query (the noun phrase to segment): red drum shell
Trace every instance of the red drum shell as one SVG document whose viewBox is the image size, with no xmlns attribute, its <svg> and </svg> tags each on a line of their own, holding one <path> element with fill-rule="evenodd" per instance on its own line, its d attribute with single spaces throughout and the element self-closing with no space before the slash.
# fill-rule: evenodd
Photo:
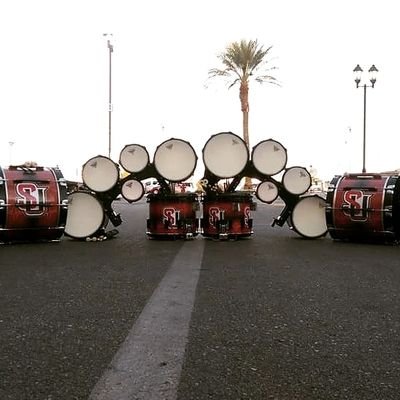
<svg viewBox="0 0 400 400">
<path fill-rule="evenodd" d="M 0 168 L 0 241 L 7 243 L 16 242 L 49 241 L 59 240 L 64 232 L 67 213 L 67 185 L 60 170 L 56 168 L 38 167 L 32 168 L 11 167 L 7 168 Z"/>
<path fill-rule="evenodd" d="M 149 217 L 147 221 L 147 230 L 146 234 L 150 237 L 159 238 L 187 238 L 189 235 L 194 236 L 198 234 L 198 227 L 199 221 L 195 213 L 199 210 L 199 205 L 196 193 L 177 193 L 173 194 L 150 194 L 146 197 L 149 204 Z"/>
<path fill-rule="evenodd" d="M 378 174 L 351 174 L 334 176 L 327 194 L 327 201 L 326 216 L 329 233 L 333 239 L 359 241 L 383 241 L 392 242 L 399 238 L 400 217 L 399 213 L 400 207 L 400 181 L 398 176 L 385 176 Z"/>
<path fill-rule="evenodd" d="M 208 196 L 204 196 L 203 203 L 202 235 L 206 237 L 219 238 L 233 238 L 249 236 L 253 234 L 252 225 L 251 211 L 254 205 L 251 194 L 246 192 L 235 192 L 231 193 L 224 193 Z"/>
</svg>

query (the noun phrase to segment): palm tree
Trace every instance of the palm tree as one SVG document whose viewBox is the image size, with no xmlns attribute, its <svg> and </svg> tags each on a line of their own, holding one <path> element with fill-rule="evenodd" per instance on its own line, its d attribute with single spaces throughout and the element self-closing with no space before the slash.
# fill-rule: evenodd
<svg viewBox="0 0 400 400">
<path fill-rule="evenodd" d="M 223 53 L 218 56 L 223 65 L 223 69 L 215 68 L 209 70 L 209 77 L 224 77 L 234 79 L 230 82 L 229 89 L 239 83 L 239 95 L 243 117 L 243 139 L 250 150 L 249 135 L 249 83 L 252 78 L 258 83 L 262 83 L 266 82 L 279 85 L 277 80 L 267 72 L 277 68 L 268 66 L 269 61 L 267 56 L 272 47 L 271 46 L 264 50 L 263 46 L 259 44 L 257 40 L 250 40 L 248 41 L 242 40 L 239 42 L 234 42 L 228 45 Z M 245 188 L 251 189 L 251 179 L 246 176 L 245 184 Z"/>
</svg>

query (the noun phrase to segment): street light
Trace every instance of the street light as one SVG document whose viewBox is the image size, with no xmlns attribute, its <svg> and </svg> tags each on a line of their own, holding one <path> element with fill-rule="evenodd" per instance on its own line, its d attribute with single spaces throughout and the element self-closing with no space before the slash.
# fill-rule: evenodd
<svg viewBox="0 0 400 400">
<path fill-rule="evenodd" d="M 109 51 L 109 94 L 108 109 L 109 119 L 108 136 L 109 140 L 108 147 L 108 157 L 111 158 L 111 118 L 112 108 L 111 95 L 112 91 L 111 88 L 112 88 L 111 84 L 112 80 L 111 81 L 112 75 L 112 58 L 113 46 L 111 43 L 111 39 L 113 35 L 112 33 L 103 33 L 103 37 L 108 37 L 107 42 L 107 47 Z"/>
<path fill-rule="evenodd" d="M 9 141 L 9 164 L 11 167 L 12 163 L 12 148 L 15 143 L 14 141 Z"/>
<path fill-rule="evenodd" d="M 366 141 L 366 91 L 367 87 L 374 88 L 376 81 L 376 77 L 378 70 L 374 64 L 368 70 L 370 85 L 364 84 L 360 86 L 362 78 L 363 70 L 358 63 L 353 71 L 354 73 L 356 88 L 362 87 L 364 90 L 364 105 L 363 128 L 363 165 L 362 172 L 365 173 L 366 171 L 365 163 Z"/>
</svg>

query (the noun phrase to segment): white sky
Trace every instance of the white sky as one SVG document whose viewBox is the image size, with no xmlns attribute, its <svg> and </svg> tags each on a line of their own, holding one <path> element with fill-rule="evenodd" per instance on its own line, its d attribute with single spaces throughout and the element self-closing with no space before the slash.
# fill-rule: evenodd
<svg viewBox="0 0 400 400">
<path fill-rule="evenodd" d="M 225 84 L 217 80 L 208 81 L 208 69 L 220 66 L 217 56 L 230 42 L 245 39 L 256 39 L 266 47 L 273 46 L 271 53 L 281 87 L 252 82 L 250 88 L 250 137 L 252 146 L 265 139 L 272 138 L 281 142 L 288 150 L 288 165 L 315 166 L 322 178 L 329 179 L 346 171 L 360 172 L 362 167 L 363 91 L 355 88 L 353 69 L 358 62 L 366 71 L 374 63 L 379 70 L 375 89 L 367 89 L 367 171 L 372 172 L 400 168 L 400 122 L 399 115 L 400 71 L 398 7 L 396 1 L 344 0 L 329 1 L 317 0 L 249 0 L 245 1 L 227 0 L 148 0 L 144 1 L 60 0 L 2 0 L 0 8 L 1 61 L 0 66 L 0 166 L 34 160 L 45 166 L 59 165 L 67 178 L 80 177 L 82 164 L 91 157 L 108 153 L 108 50 L 102 33 L 113 32 L 112 83 L 112 158 L 117 162 L 123 145 L 137 142 L 148 149 L 151 159 L 158 144 L 172 137 L 190 141 L 199 156 L 197 174 L 203 174 L 202 148 L 211 135 L 226 130 L 242 135 L 242 120 L 237 87 L 228 90 Z"/>
</svg>

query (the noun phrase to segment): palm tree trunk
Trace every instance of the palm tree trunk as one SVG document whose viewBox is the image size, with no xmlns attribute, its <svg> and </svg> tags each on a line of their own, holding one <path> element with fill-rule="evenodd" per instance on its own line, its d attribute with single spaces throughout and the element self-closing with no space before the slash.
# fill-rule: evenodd
<svg viewBox="0 0 400 400">
<path fill-rule="evenodd" d="M 242 80 L 240 87 L 240 95 L 241 107 L 243 118 L 243 138 L 245 142 L 249 152 L 250 152 L 249 131 L 249 108 L 248 95 L 249 89 L 248 82 Z M 251 190 L 252 186 L 252 181 L 250 177 L 245 177 L 244 190 Z"/>
</svg>

